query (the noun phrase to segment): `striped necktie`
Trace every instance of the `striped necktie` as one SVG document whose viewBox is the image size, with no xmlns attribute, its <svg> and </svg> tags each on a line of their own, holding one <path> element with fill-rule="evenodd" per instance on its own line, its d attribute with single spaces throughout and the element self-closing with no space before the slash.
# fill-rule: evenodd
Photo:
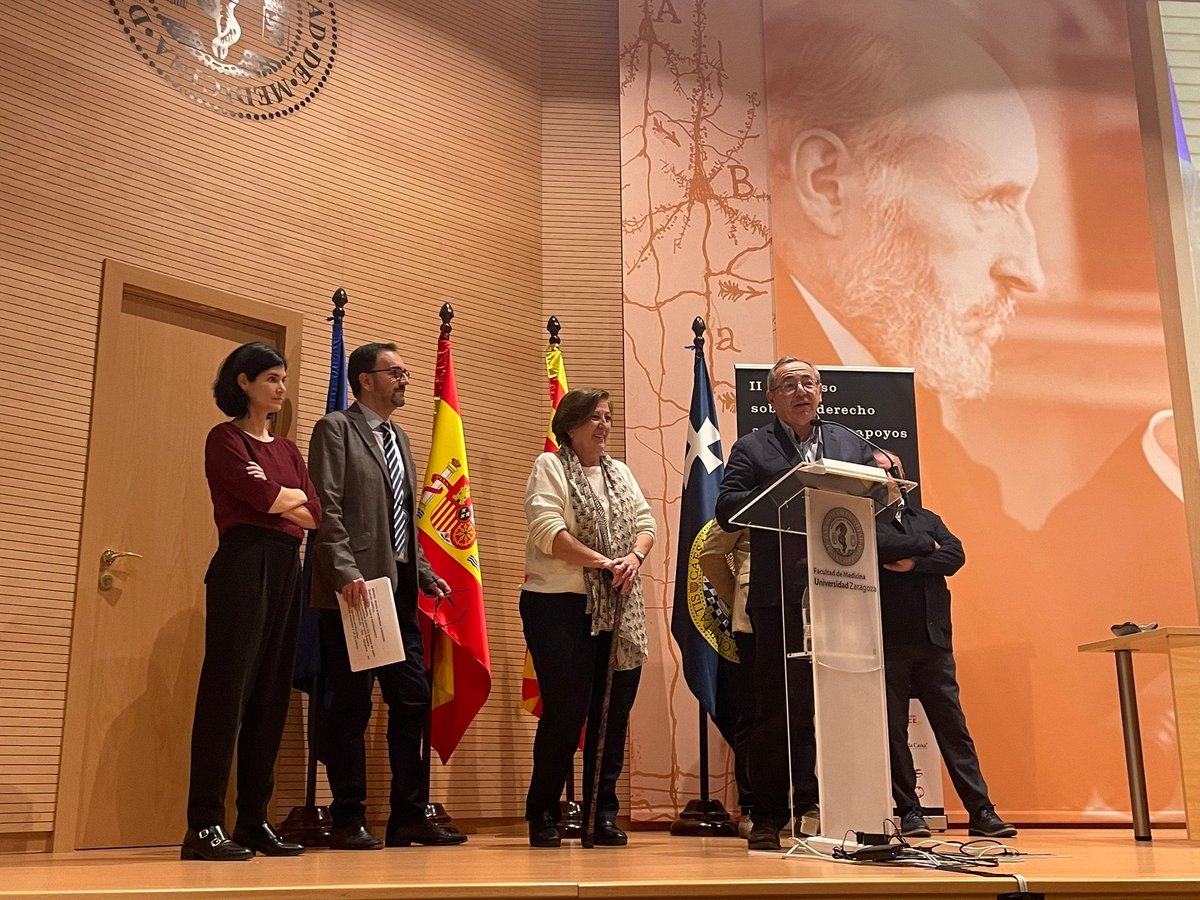
<svg viewBox="0 0 1200 900">
<path fill-rule="evenodd" d="M 384 454 L 389 480 L 391 484 L 393 501 L 392 508 L 393 544 L 398 556 L 404 556 L 407 546 L 408 516 L 404 501 L 403 477 L 403 468 L 395 432 L 388 422 L 383 422 L 378 428 L 383 436 Z"/>
</svg>

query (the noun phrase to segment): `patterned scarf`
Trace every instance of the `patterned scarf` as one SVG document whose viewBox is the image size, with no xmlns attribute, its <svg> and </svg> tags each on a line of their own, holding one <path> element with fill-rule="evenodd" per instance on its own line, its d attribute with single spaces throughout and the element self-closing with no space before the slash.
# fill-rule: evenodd
<svg viewBox="0 0 1200 900">
<path fill-rule="evenodd" d="M 629 554 L 634 547 L 636 518 L 634 492 L 607 455 L 601 455 L 601 465 L 611 509 L 606 517 L 601 501 L 590 484 L 577 455 L 569 446 L 564 445 L 556 452 L 567 476 L 574 522 L 570 534 L 582 543 L 611 559 Z M 617 670 L 629 670 L 641 666 L 648 657 L 644 600 L 640 576 L 636 576 L 621 598 L 622 614 L 619 631 L 614 640 Z M 611 572 L 586 566 L 583 570 L 588 612 L 592 620 L 591 635 L 612 630 L 619 592 L 612 587 Z"/>
</svg>

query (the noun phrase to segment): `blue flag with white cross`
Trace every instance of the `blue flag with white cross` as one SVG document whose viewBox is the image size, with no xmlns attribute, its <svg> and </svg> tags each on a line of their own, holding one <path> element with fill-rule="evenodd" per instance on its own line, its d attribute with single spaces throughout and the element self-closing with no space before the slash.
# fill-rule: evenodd
<svg viewBox="0 0 1200 900">
<path fill-rule="evenodd" d="M 713 520 L 715 504 L 723 474 L 723 454 L 709 373 L 703 350 L 703 338 L 698 338 L 694 347 L 694 382 L 690 411 L 679 521 L 675 586 L 671 625 L 672 634 L 680 648 L 685 679 L 690 689 L 728 741 L 732 736 L 736 711 L 722 700 L 731 693 L 727 688 L 733 677 L 737 658 L 729 614 L 719 603 L 715 592 L 700 570 L 699 552 L 709 528 L 718 527 Z"/>
</svg>

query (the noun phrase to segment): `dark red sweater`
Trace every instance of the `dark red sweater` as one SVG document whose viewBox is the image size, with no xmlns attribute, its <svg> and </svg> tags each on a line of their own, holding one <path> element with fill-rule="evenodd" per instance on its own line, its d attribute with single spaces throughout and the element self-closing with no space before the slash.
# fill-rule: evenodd
<svg viewBox="0 0 1200 900">
<path fill-rule="evenodd" d="M 229 421 L 215 426 L 208 434 L 205 450 L 205 472 L 213 501 L 214 517 L 219 533 L 223 533 L 232 526 L 246 524 L 277 530 L 299 538 L 304 537 L 304 529 L 280 515 L 267 512 L 283 488 L 300 488 L 309 499 L 306 505 L 318 526 L 321 521 L 321 510 L 318 496 L 298 448 L 287 438 L 276 436 L 272 442 L 261 442 L 247 435 Z M 245 469 L 251 461 L 257 462 L 267 477 L 265 481 L 248 474 Z"/>
</svg>

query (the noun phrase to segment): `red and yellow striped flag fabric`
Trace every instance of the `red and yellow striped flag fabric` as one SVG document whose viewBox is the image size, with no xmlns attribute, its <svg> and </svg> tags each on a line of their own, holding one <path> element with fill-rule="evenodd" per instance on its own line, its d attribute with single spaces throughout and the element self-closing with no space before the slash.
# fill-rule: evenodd
<svg viewBox="0 0 1200 900">
<path fill-rule="evenodd" d="M 426 631 L 427 647 L 434 663 L 430 743 L 444 764 L 451 756 L 472 720 L 486 702 L 492 684 L 482 582 L 473 511 L 465 440 L 454 374 L 449 334 L 443 333 L 439 339 L 435 383 L 435 410 L 432 442 L 417 515 L 420 544 L 434 571 L 449 584 L 452 594 L 435 608 L 434 599 L 421 595 L 420 610 L 441 626 L 435 632 L 436 645 L 432 645 Z"/>
<path fill-rule="evenodd" d="M 554 414 L 563 395 L 569 390 L 562 353 L 559 344 L 549 344 L 546 351 L 546 363 L 551 409 L 544 448 L 544 452 L 556 452 L 559 448 L 551 427 Z"/>
<path fill-rule="evenodd" d="M 527 648 L 524 659 L 521 688 L 521 707 L 535 717 L 540 718 L 543 710 L 540 689 L 537 679 L 531 655 Z"/>
<path fill-rule="evenodd" d="M 546 350 L 546 367 L 551 408 L 544 448 L 544 452 L 556 452 L 559 448 L 551 427 L 558 404 L 564 394 L 569 390 L 563 357 L 559 343 L 550 343 Z M 522 674 L 521 697 L 521 707 L 536 717 L 540 717 L 542 713 L 542 700 L 532 659 L 527 649 Z"/>
</svg>

